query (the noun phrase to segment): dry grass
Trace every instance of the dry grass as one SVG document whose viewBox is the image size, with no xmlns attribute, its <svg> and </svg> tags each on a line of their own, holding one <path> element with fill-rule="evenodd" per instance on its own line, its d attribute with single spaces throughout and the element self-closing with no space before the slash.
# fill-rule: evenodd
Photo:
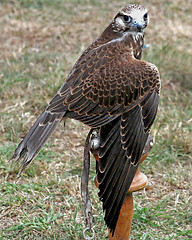
<svg viewBox="0 0 192 240">
<path fill-rule="evenodd" d="M 20 138 L 24 136 L 37 117 L 66 78 L 74 62 L 86 47 L 97 37 L 119 8 L 126 4 L 122 1 L 109 1 L 58 0 L 54 1 L 46 0 L 13 0 L 11 1 L 1 1 L 0 8 L 0 104 L 1 108 L 0 117 L 0 231 L 0 239 L 82 239 L 83 223 L 83 210 L 81 204 L 79 187 L 84 141 L 88 128 L 77 122 L 68 119 L 65 129 L 61 124 L 55 132 L 32 165 L 28 168 L 20 179 L 15 178 L 19 168 L 8 165 L 7 162 Z M 191 68 L 192 56 L 191 48 L 192 32 L 191 20 L 192 4 L 191 0 L 179 1 L 172 1 L 164 0 L 160 2 L 150 0 L 142 4 L 148 7 L 151 17 L 151 21 L 146 34 L 146 42 L 151 46 L 145 51 L 144 58 L 156 64 L 160 70 L 162 81 L 162 95 L 157 119 L 153 128 L 153 135 L 156 142 L 154 149 L 141 168 L 149 178 L 149 184 L 144 190 L 135 194 L 135 212 L 132 230 L 132 239 L 188 239 L 192 237 L 190 208 L 191 204 L 190 186 L 191 182 L 190 172 L 192 156 L 192 93 L 192 72 Z M 94 177 L 94 159 L 92 163 L 90 187 L 96 221 L 95 231 L 97 232 L 97 239 L 107 239 L 107 233 L 102 214 L 102 208 L 97 197 L 97 192 L 92 181 Z"/>
</svg>

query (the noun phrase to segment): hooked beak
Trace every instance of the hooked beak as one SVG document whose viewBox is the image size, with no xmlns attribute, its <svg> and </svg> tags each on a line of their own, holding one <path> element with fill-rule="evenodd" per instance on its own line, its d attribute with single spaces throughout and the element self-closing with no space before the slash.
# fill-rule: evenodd
<svg viewBox="0 0 192 240">
<path fill-rule="evenodd" d="M 143 24 L 138 24 L 137 22 L 136 26 L 138 31 L 141 32 L 141 31 L 144 27 Z"/>
<path fill-rule="evenodd" d="M 134 31 L 141 32 L 146 28 L 147 24 L 145 22 L 141 22 L 139 23 L 135 21 L 131 24 L 131 28 L 130 29 Z"/>
</svg>

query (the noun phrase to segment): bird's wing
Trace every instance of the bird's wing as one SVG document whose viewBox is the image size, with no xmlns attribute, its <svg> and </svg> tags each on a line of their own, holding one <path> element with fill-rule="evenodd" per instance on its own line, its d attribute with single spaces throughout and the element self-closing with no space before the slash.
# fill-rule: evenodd
<svg viewBox="0 0 192 240">
<path fill-rule="evenodd" d="M 120 211 L 122 205 L 137 169 L 141 155 L 147 140 L 149 130 L 155 118 L 157 110 L 159 97 L 158 92 L 154 91 L 149 93 L 150 97 L 146 96 L 143 101 L 132 109 L 126 112 L 120 117 L 105 126 L 101 127 L 100 137 L 101 139 L 101 145 L 99 151 L 99 161 L 97 164 L 97 179 L 99 186 L 99 196 L 103 204 L 103 209 L 105 212 L 105 220 L 108 227 L 114 232 Z"/>
</svg>

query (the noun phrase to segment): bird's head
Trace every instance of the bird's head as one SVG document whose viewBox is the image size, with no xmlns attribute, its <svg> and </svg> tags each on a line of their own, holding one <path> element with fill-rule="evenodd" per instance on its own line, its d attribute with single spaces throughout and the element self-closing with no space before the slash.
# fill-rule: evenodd
<svg viewBox="0 0 192 240">
<path fill-rule="evenodd" d="M 112 22 L 112 28 L 114 32 L 118 32 L 123 33 L 129 32 L 134 34 L 135 33 L 139 33 L 137 32 L 143 33 L 145 29 L 149 22 L 148 10 L 140 5 L 135 4 L 131 4 L 121 9 Z"/>
</svg>

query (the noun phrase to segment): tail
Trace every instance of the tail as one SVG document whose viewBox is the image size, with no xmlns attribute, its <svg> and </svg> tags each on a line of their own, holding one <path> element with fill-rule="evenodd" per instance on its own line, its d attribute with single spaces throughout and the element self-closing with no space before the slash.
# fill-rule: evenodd
<svg viewBox="0 0 192 240">
<path fill-rule="evenodd" d="M 52 133 L 65 114 L 65 112 L 61 113 L 55 113 L 53 114 L 49 112 L 44 111 L 37 120 L 29 132 L 26 136 L 20 143 L 16 149 L 13 155 L 10 159 L 10 161 L 14 159 L 17 162 L 21 161 L 21 169 L 19 175 L 34 158 L 38 153 Z"/>
</svg>

